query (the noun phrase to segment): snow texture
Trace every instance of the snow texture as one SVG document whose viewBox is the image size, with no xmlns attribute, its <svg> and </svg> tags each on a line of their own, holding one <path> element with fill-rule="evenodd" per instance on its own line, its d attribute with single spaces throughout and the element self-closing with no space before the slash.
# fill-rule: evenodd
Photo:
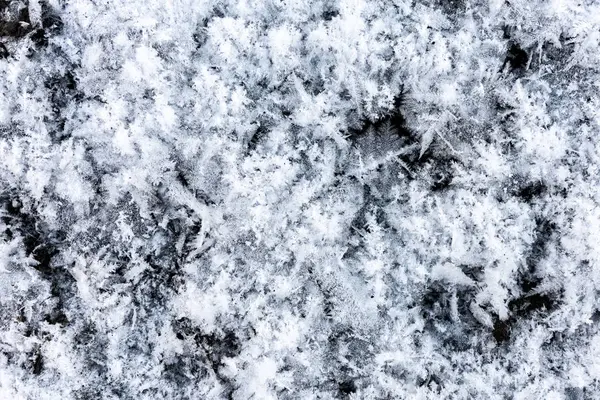
<svg viewBox="0 0 600 400">
<path fill-rule="evenodd" d="M 600 399 L 600 2 L 595 0 L 0 0 L 0 400 L 228 399 Z"/>
</svg>

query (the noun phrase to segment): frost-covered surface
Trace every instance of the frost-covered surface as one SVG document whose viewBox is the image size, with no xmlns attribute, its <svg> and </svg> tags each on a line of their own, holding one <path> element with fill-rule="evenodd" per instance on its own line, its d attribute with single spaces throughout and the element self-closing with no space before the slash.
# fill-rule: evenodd
<svg viewBox="0 0 600 400">
<path fill-rule="evenodd" d="M 31 0 L 26 2 L 0 0 L 0 399 L 507 399 L 591 399 L 600 397 L 600 173 L 600 3 L 591 0 L 429 1 L 378 0 L 86 1 Z"/>
</svg>

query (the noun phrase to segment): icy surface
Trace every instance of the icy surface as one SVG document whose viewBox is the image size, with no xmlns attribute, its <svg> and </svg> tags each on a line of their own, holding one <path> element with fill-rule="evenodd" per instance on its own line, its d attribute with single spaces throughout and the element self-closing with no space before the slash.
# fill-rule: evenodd
<svg viewBox="0 0 600 400">
<path fill-rule="evenodd" d="M 587 0 L 431 0 L 415 1 L 393 0 L 161 0 L 0 0 L 0 399 L 132 399 L 567 399 L 600 399 L 600 2 Z"/>
</svg>

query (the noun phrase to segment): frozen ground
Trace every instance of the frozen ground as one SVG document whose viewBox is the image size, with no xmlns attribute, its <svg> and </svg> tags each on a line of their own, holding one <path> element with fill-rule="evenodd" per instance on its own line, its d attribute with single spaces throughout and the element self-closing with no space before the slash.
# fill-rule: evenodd
<svg viewBox="0 0 600 400">
<path fill-rule="evenodd" d="M 600 2 L 586 0 L 405 1 L 401 0 L 158 0 L 0 0 L 0 400 L 197 399 L 600 399 Z"/>
</svg>

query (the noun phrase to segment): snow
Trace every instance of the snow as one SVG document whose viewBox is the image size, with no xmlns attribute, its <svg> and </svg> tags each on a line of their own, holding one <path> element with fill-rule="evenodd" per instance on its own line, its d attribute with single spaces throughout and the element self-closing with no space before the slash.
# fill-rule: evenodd
<svg viewBox="0 0 600 400">
<path fill-rule="evenodd" d="M 471 399 L 599 399 L 600 288 L 599 103 L 600 5 L 595 1 L 561 1 L 321 0 L 284 2 L 279 0 L 127 1 L 0 0 L 0 399 Z"/>
</svg>

